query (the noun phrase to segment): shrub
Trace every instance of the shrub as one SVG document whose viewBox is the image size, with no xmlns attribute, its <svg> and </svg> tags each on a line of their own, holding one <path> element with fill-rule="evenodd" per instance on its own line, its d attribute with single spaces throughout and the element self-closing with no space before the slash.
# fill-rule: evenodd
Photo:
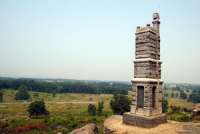
<svg viewBox="0 0 200 134">
<path fill-rule="evenodd" d="M 88 107 L 88 111 L 89 115 L 95 116 L 96 114 L 96 106 L 92 104 L 89 104 Z"/>
<path fill-rule="evenodd" d="M 182 111 L 180 110 L 182 109 L 178 106 L 172 106 L 174 105 L 170 106 L 170 110 L 169 113 L 178 112 Z"/>
<path fill-rule="evenodd" d="M 168 100 L 163 98 L 162 103 L 162 112 L 165 113 L 168 111 Z"/>
<path fill-rule="evenodd" d="M 44 115 L 48 115 L 49 113 L 46 109 L 45 104 L 43 100 L 39 100 L 32 102 L 29 106 L 27 112 L 28 110 L 29 115 L 32 116 Z"/>
<path fill-rule="evenodd" d="M 24 119 L 13 119 L 8 122 L 10 123 L 8 123 L 10 128 L 14 128 L 25 125 L 26 124 L 31 120 L 27 120 L 23 118 Z"/>
<path fill-rule="evenodd" d="M 111 108 L 115 114 L 119 114 L 121 115 L 125 112 L 131 111 L 130 110 L 130 106 L 131 102 L 128 98 L 127 96 L 118 94 L 119 95 L 114 95 L 114 96 L 110 103 L 111 107 Z"/>
<path fill-rule="evenodd" d="M 18 100 L 28 100 L 30 98 L 30 94 L 28 93 L 27 88 L 26 86 L 20 86 L 16 94 L 15 95 L 15 99 Z"/>
<path fill-rule="evenodd" d="M 169 119 L 172 120 L 183 122 L 191 121 L 191 116 L 185 113 L 181 112 L 174 112 L 170 114 L 169 115 Z"/>
<path fill-rule="evenodd" d="M 75 118 L 70 118 L 67 123 L 68 132 L 69 131 L 71 131 L 78 126 L 78 124 L 77 120 L 73 119 Z"/>
<path fill-rule="evenodd" d="M 3 102 L 3 91 L 0 91 L 0 102 Z"/>
<path fill-rule="evenodd" d="M 179 107 L 174 106 L 170 106 L 170 109 L 168 111 L 168 117 L 171 121 L 172 120 L 183 122 L 191 121 L 192 120 L 191 115 L 186 112 L 184 112 L 182 111 L 184 110 Z"/>
<path fill-rule="evenodd" d="M 103 101 L 99 101 L 98 103 L 97 114 L 100 115 L 102 114 L 104 107 L 104 102 Z"/>
<path fill-rule="evenodd" d="M 50 125 L 51 126 L 64 125 L 66 124 L 66 121 L 63 117 L 59 116 L 52 116 L 54 117 L 49 117 L 45 118 L 44 122 L 49 126 Z"/>
</svg>

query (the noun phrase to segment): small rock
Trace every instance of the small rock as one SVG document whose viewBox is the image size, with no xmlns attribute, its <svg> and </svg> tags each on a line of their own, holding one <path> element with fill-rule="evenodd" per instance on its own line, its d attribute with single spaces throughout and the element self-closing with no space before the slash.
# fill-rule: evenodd
<svg viewBox="0 0 200 134">
<path fill-rule="evenodd" d="M 97 124 L 91 123 L 84 126 L 84 127 L 73 130 L 70 134 L 98 134 L 98 129 L 96 125 Z"/>
</svg>

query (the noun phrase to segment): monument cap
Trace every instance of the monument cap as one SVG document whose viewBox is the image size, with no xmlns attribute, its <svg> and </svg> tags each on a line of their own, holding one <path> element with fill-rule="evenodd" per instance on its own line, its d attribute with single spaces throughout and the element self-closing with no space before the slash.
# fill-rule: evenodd
<svg viewBox="0 0 200 134">
<path fill-rule="evenodd" d="M 160 18 L 159 13 L 153 13 L 153 20 L 159 20 Z"/>
</svg>

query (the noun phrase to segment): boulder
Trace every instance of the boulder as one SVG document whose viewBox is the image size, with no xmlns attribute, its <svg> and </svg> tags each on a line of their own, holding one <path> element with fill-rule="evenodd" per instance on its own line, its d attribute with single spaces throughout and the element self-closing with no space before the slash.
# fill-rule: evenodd
<svg viewBox="0 0 200 134">
<path fill-rule="evenodd" d="M 91 123 L 84 126 L 84 127 L 73 130 L 70 134 L 98 134 L 98 129 L 96 125 L 97 124 Z"/>
</svg>

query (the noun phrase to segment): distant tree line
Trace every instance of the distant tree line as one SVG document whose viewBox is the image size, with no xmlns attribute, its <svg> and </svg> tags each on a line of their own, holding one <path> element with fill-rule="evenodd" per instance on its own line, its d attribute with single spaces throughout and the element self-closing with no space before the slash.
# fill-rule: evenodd
<svg viewBox="0 0 200 134">
<path fill-rule="evenodd" d="M 193 90 L 191 94 L 188 99 L 190 101 L 194 103 L 200 103 L 200 89 L 198 90 Z"/>
<path fill-rule="evenodd" d="M 117 82 L 107 82 L 83 81 L 75 81 L 77 80 L 72 81 L 56 82 L 48 82 L 43 80 L 27 79 L 0 79 L 0 89 L 16 89 L 16 90 L 21 86 L 26 86 L 29 91 L 45 92 L 54 93 L 62 93 L 66 92 L 75 93 L 86 93 L 103 94 L 101 93 L 108 94 L 128 94 L 128 90 L 131 89 L 131 85 L 129 84 Z"/>
</svg>

